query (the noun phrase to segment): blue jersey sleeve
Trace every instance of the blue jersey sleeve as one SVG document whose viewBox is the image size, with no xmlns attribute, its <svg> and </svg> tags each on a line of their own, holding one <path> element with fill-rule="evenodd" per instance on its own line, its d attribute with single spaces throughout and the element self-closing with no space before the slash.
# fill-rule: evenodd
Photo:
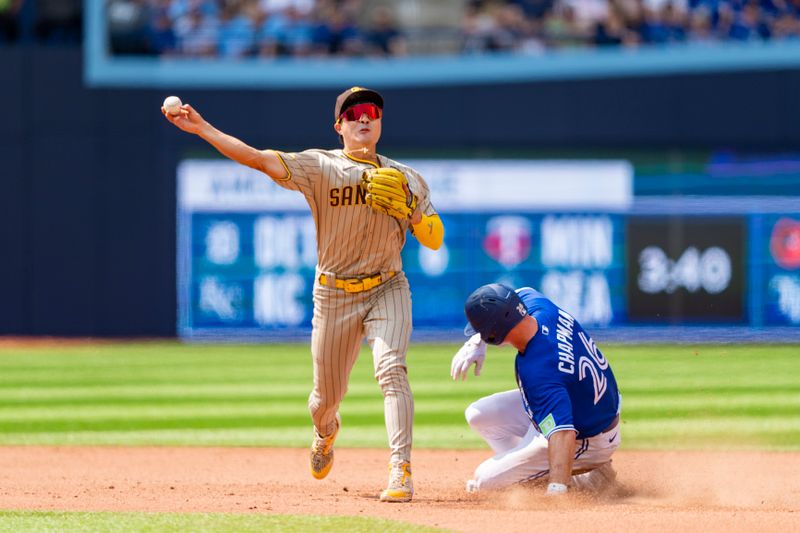
<svg viewBox="0 0 800 533">
<path fill-rule="evenodd" d="M 572 401 L 567 390 L 562 384 L 553 382 L 533 384 L 529 380 L 523 381 L 520 376 L 519 359 L 518 357 L 516 362 L 517 378 L 517 384 L 522 395 L 522 402 L 529 417 L 538 430 L 547 438 L 557 431 L 571 430 L 576 431 L 572 413 Z"/>
<path fill-rule="evenodd" d="M 571 401 L 567 390 L 562 386 L 553 386 L 543 390 L 536 402 L 539 407 L 534 414 L 534 421 L 543 435 L 548 438 L 555 432 L 565 430 L 575 430 L 573 419 Z"/>
</svg>

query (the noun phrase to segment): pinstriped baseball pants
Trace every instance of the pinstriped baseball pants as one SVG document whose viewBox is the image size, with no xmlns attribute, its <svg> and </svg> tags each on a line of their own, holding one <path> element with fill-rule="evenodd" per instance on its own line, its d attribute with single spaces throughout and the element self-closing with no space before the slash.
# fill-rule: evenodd
<svg viewBox="0 0 800 533">
<path fill-rule="evenodd" d="M 358 293 L 348 293 L 342 290 L 320 285 L 317 278 L 314 289 L 314 311 L 311 347 L 314 373 L 313 389 L 309 398 L 309 408 L 314 425 L 320 434 L 327 435 L 334 429 L 336 412 L 347 390 L 350 373 L 357 358 L 364 338 L 368 339 L 373 355 L 374 374 L 383 393 L 385 420 L 392 462 L 410 461 L 413 417 L 413 399 L 407 376 L 406 357 L 412 326 L 410 289 L 404 273 L 400 273 L 374 289 Z"/>
</svg>

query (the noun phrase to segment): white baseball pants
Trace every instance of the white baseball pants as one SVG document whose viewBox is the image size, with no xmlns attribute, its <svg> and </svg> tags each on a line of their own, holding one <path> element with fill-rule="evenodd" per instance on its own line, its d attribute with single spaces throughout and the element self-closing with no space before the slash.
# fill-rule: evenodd
<svg viewBox="0 0 800 533">
<path fill-rule="evenodd" d="M 491 447 L 495 455 L 478 466 L 469 484 L 470 490 L 484 490 L 501 489 L 515 484 L 544 479 L 549 475 L 548 441 L 533 425 L 525 412 L 519 390 L 515 389 L 484 397 L 471 404 L 465 411 L 467 422 Z M 590 438 L 577 440 L 577 444 L 573 471 L 585 471 L 594 469 L 608 462 L 621 442 L 620 424 L 612 429 Z M 577 481 L 577 476 L 573 476 L 573 482 Z"/>
</svg>

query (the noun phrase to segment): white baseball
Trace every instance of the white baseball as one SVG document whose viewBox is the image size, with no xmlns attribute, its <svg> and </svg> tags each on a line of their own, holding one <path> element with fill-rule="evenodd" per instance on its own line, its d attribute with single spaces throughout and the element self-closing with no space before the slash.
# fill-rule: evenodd
<svg viewBox="0 0 800 533">
<path fill-rule="evenodd" d="M 163 106 L 168 114 L 175 116 L 179 115 L 181 110 L 182 103 L 179 97 L 175 96 L 169 96 L 163 101 Z"/>
</svg>

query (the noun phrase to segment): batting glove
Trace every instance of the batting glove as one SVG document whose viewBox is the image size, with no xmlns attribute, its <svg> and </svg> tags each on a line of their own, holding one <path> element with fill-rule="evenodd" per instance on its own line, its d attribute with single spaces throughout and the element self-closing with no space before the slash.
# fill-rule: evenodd
<svg viewBox="0 0 800 533">
<path fill-rule="evenodd" d="M 473 362 L 475 364 L 475 368 L 474 372 L 475 376 L 479 376 L 483 365 L 486 353 L 486 343 L 482 341 L 479 333 L 476 333 L 462 346 L 452 359 L 451 366 L 451 376 L 454 381 L 460 378 L 463 382 L 467 377 L 468 371 Z"/>
<path fill-rule="evenodd" d="M 568 489 L 567 485 L 559 483 L 549 483 L 545 494 L 548 496 L 557 496 L 562 495 L 567 493 Z"/>
</svg>

